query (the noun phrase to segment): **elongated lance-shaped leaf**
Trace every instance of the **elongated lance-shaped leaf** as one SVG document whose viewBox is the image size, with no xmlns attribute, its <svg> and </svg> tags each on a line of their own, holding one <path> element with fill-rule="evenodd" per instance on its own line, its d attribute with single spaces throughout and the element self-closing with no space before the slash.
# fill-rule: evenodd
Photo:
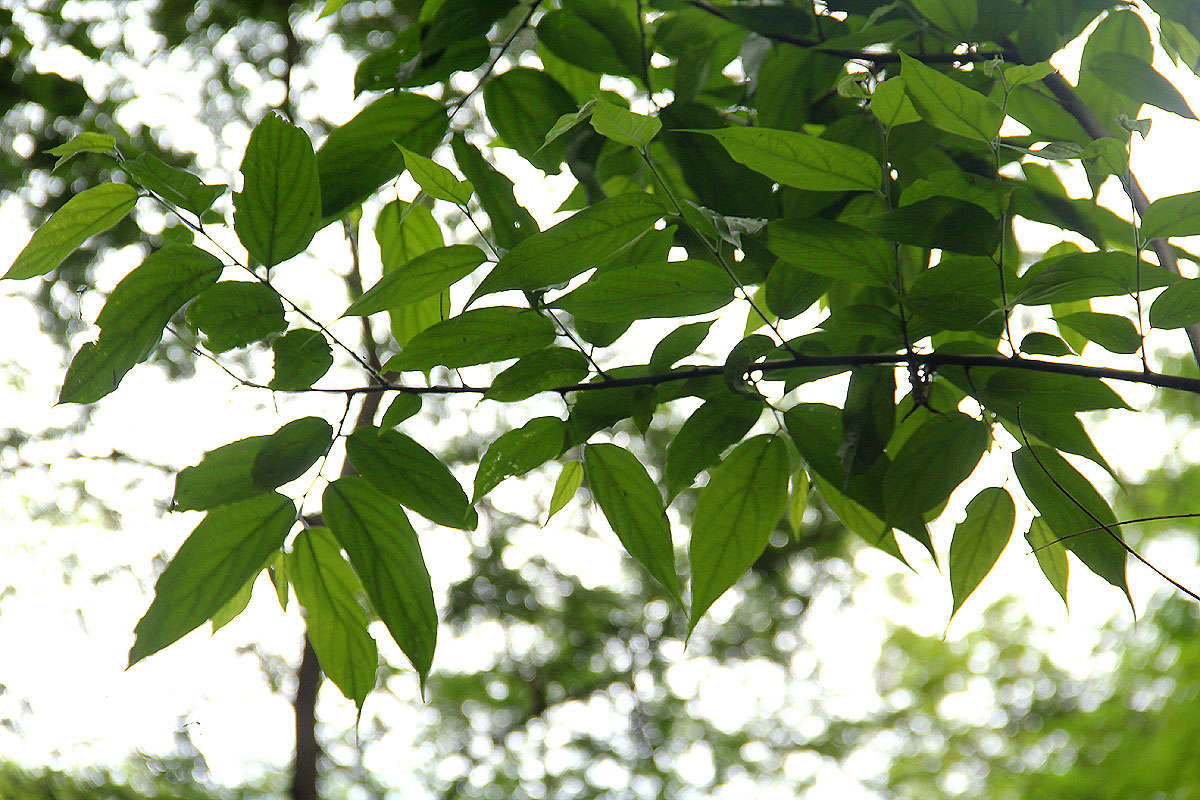
<svg viewBox="0 0 1200 800">
<path fill-rule="evenodd" d="M 491 222 L 491 233 L 499 247 L 509 251 L 525 238 L 540 231 L 537 224 L 530 213 L 516 202 L 513 182 L 484 159 L 479 150 L 466 141 L 462 133 L 456 133 L 451 140 L 451 146 L 456 162 L 463 173 L 473 184 L 478 201 Z"/>
<path fill-rule="evenodd" d="M 760 128 L 731 127 L 713 130 L 695 130 L 691 132 L 713 136 L 733 159 L 781 184 L 808 191 L 877 191 L 881 186 L 882 168 L 873 155 L 848 145 L 797 132 Z"/>
<path fill-rule="evenodd" d="M 224 184 L 207 185 L 197 176 L 185 170 L 173 167 L 146 152 L 135 159 L 123 162 L 121 166 L 135 182 L 172 204 L 199 216 L 206 212 L 227 188 Z"/>
<path fill-rule="evenodd" d="M 575 460 L 564 463 L 554 486 L 545 522 L 543 527 L 549 523 L 550 519 L 568 503 L 575 495 L 582 484 L 584 476 L 583 465 Z"/>
<path fill-rule="evenodd" d="M 364 316 L 418 302 L 441 292 L 468 275 L 487 258 L 482 250 L 472 245 L 459 244 L 435 249 L 421 254 L 401 266 L 389 271 L 374 285 L 348 307 L 342 316 Z"/>
<path fill-rule="evenodd" d="M 89 131 L 85 131 L 78 134 L 68 142 L 45 151 L 58 157 L 51 171 L 56 173 L 61 166 L 74 156 L 84 152 L 99 153 L 112 153 L 117 145 L 114 136 Z"/>
<path fill-rule="evenodd" d="M 90 188 L 72 197 L 34 232 L 33 236 L 1 279 L 25 279 L 46 274 L 57 267 L 67 256 L 92 236 L 113 226 L 133 208 L 138 196 L 137 189 L 126 184 L 108 183 Z"/>
<path fill-rule="evenodd" d="M 405 167 L 412 178 L 425 193 L 435 198 L 465 206 L 471 199 L 474 189 L 470 181 L 459 181 L 451 171 L 431 159 L 409 150 L 398 144 L 397 146 L 403 154 Z"/>
<path fill-rule="evenodd" d="M 416 534 L 401 507 L 362 478 L 351 476 L 337 479 L 326 487 L 323 496 L 323 513 L 328 526 L 347 553 L 374 609 L 418 673 L 422 691 L 431 666 L 435 650 L 438 620 L 430 579 Z"/>
<path fill-rule="evenodd" d="M 1057 542 L 1052 530 L 1041 517 L 1035 517 L 1031 522 L 1025 537 L 1044 576 L 1066 604 L 1069 572 L 1069 562 L 1066 555 L 1067 550 L 1064 542 Z"/>
<path fill-rule="evenodd" d="M 564 421 L 554 417 L 537 417 L 519 428 L 505 433 L 491 443 L 480 460 L 473 487 L 472 500 L 478 501 L 508 477 L 520 476 L 556 457 L 562 452 L 566 428 Z"/>
<path fill-rule="evenodd" d="M 452 368 L 468 366 L 524 356 L 552 343 L 555 336 L 553 323 L 533 310 L 511 307 L 489 307 L 471 310 L 429 327 L 414 336 L 401 352 L 387 361 L 384 369 L 403 371 L 426 371 L 436 366 Z"/>
<path fill-rule="evenodd" d="M 276 493 L 266 493 L 210 512 L 183 544 L 156 583 L 154 601 L 135 628 L 135 642 L 129 654 L 129 666 L 173 643 L 217 613 L 265 565 L 271 554 L 280 547 L 295 522 L 296 508 L 290 499 Z"/>
<path fill-rule="evenodd" d="M 682 604 L 670 526 L 660 492 L 636 456 L 616 444 L 589 444 L 585 449 L 584 464 L 589 487 L 614 532 L 628 553 L 670 592 L 672 598 Z"/>
<path fill-rule="evenodd" d="M 244 183 L 242 192 L 234 195 L 234 226 L 240 240 L 255 261 L 269 268 L 304 251 L 321 225 L 321 186 L 318 178 L 317 161 L 310 141 L 304 132 L 272 113 L 262 119 L 252 132 L 241 166 Z"/>
<path fill-rule="evenodd" d="M 747 440 L 737 447 L 713 473 L 708 485 L 701 491 L 694 513 L 689 551 L 692 573 L 692 595 L 689 630 L 693 630 L 708 608 L 750 568 L 765 549 L 771 532 L 786 513 L 790 467 L 786 444 L 778 435 L 764 434 Z"/>
<path fill-rule="evenodd" d="M 186 302 L 217 281 L 223 267 L 216 257 L 191 245 L 170 245 L 153 253 L 120 281 L 109 296 L 97 320 L 100 331 L 99 340 L 83 345 L 71 361 L 60 394 L 60 402 L 88 403 L 96 401 L 115 390 L 126 373 L 158 343 L 169 320 Z"/>
<path fill-rule="evenodd" d="M 688 417 L 667 447 L 664 481 L 668 500 L 690 485 L 700 473 L 718 460 L 722 451 L 741 440 L 757 422 L 764 408 L 761 398 L 729 393 L 710 399 Z"/>
<path fill-rule="evenodd" d="M 953 601 L 952 617 L 987 575 L 1012 537 L 1015 519 L 1015 506 L 1010 495 L 1002 488 L 990 487 L 981 491 L 967 504 L 965 520 L 955 527 L 949 555 L 948 569 Z"/>
<path fill-rule="evenodd" d="M 575 290 L 555 300 L 552 305 L 563 309 L 580 319 L 604 322 L 618 322 L 639 319 L 698 315 L 717 310 L 730 303 L 734 295 L 729 275 L 718 266 L 706 261 L 693 259 L 684 261 L 640 265 L 601 272 Z"/>
<path fill-rule="evenodd" d="M 985 96 L 918 60 L 901 53 L 902 75 L 906 93 L 924 120 L 931 125 L 945 131 L 989 143 L 998 135 L 1004 116 L 1003 110 Z"/>
<path fill-rule="evenodd" d="M 368 618 L 357 597 L 362 590 L 362 583 L 341 554 L 339 543 L 327 528 L 310 528 L 298 534 L 287 557 L 287 570 L 298 599 L 305 611 L 306 631 L 323 671 L 359 709 L 375 685 L 378 662 L 377 646 L 367 629 Z"/>
<path fill-rule="evenodd" d="M 988 426 L 962 413 L 932 414 L 905 442 L 894 457 L 884 479 L 884 498 L 889 517 L 899 519 L 914 515 L 922 515 L 940 505 L 973 471 L 987 449 L 990 439 Z"/>
</svg>

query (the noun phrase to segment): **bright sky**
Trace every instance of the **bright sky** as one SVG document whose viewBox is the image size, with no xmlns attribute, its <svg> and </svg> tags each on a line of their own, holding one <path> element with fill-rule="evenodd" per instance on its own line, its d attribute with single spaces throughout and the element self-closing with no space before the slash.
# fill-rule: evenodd
<svg viewBox="0 0 1200 800">
<path fill-rule="evenodd" d="M 86 475 L 90 489 L 115 501 L 125 513 L 116 532 L 86 521 L 58 527 L 30 512 L 57 501 L 54 485 L 36 472 L 0 482 L 0 588 L 0 662 L 0 716 L 17 720 L 17 731 L 0 728 L 0 753 L 32 765 L 74 766 L 120 762 L 133 750 L 170 753 L 177 724 L 184 719 L 218 781 L 232 783 L 287 764 L 291 756 L 292 719 L 287 697 L 268 692 L 254 656 L 236 652 L 251 642 L 294 663 L 303 627 L 294 608 L 282 615 L 268 586 L 261 582 L 248 611 L 210 639 L 207 627 L 126 672 L 124 666 L 134 624 L 145 608 L 154 573 L 150 560 L 157 552 L 172 552 L 201 517 L 197 514 L 159 516 L 154 509 L 171 497 L 173 478 L 76 462 L 56 465 L 50 475 L 57 484 Z M 115 394 L 103 401 L 78 449 L 99 456 L 115 448 L 177 467 L 196 463 L 203 451 L 242 436 L 266 432 L 303 413 L 340 417 L 341 398 L 291 398 L 276 411 L 269 396 L 237 389 L 213 366 L 201 362 L 195 381 L 173 386 L 154 369 L 136 368 Z M 907 547 L 919 574 L 905 573 L 881 553 L 863 551 L 855 565 L 871 576 L 854 590 L 854 602 L 838 609 L 833 590 L 819 593 L 802 635 L 819 655 L 820 697 L 828 707 L 851 716 L 866 709 L 885 618 L 903 623 L 926 635 L 942 635 L 950 605 L 947 582 L 918 547 Z M 1032 635 L 1059 661 L 1082 673 L 1112 666 L 1080 658 L 1095 645 L 1099 624 L 1128 610 L 1120 596 L 1080 569 L 1073 572 L 1071 617 L 1043 579 L 1019 535 L 995 572 L 962 610 L 947 633 L 952 640 L 979 625 L 981 612 L 1006 586 L 1021 585 L 1021 603 L 1043 625 Z M 72 420 L 74 411 L 53 406 L 62 372 L 58 351 L 35 336 L 36 318 L 11 282 L 0 293 L 0 362 L 20 366 L 0 387 L 5 426 L 33 432 Z M 223 153 L 211 153 L 207 131 L 191 122 L 198 77 L 173 57 L 165 70 L 159 60 L 136 68 L 144 97 L 126 110 L 130 118 L 171 119 L 170 135 L 177 146 L 198 151 L 207 167 L 234 170 L 249 131 L 226 130 Z M 772 668 L 752 675 L 720 671 L 681 650 L 670 680 L 696 692 L 698 709 L 719 719 L 777 695 L 789 685 L 789 673 Z M 1155 111 L 1150 141 L 1134 150 L 1134 168 L 1151 198 L 1196 189 L 1196 172 L 1180 168 L 1179 154 L 1192 152 L 1198 124 Z M 519 538 L 517 551 L 544 552 L 579 574 L 615 576 L 622 557 L 614 537 L 586 535 L 588 515 L 575 503 L 546 533 Z M 1158 421 L 1125 413 L 1104 424 L 1096 438 L 1108 458 L 1132 475 L 1158 462 L 1164 451 L 1125 443 L 1170 442 Z M 303 99 L 300 110 L 349 119 L 353 64 L 329 45 L 321 58 L 320 91 Z M 545 180 L 513 154 L 499 151 L 500 167 L 516 180 L 519 200 L 544 222 L 570 187 L 566 176 Z M 459 579 L 469 543 L 466 535 L 443 531 L 423 541 L 437 592 Z M 312 292 L 311 274 L 298 263 L 281 271 L 281 291 L 311 298 L 316 316 L 333 320 L 344 306 L 336 278 Z M 788 779 L 822 775 L 812 799 L 866 796 L 854 781 L 811 759 L 788 760 Z M 498 504 L 531 517 L 542 513 L 554 473 L 547 471 L 498 494 Z M 955 511 L 933 529 L 941 553 L 966 501 L 980 488 L 1001 482 L 1018 497 L 1019 487 L 995 468 L 983 467 L 955 497 Z M 417 729 L 414 679 L 406 697 L 371 696 L 365 713 L 379 713 L 396 732 Z M 1200 584 L 1193 546 L 1162 540 L 1146 553 L 1185 583 Z M 386 762 L 368 764 L 407 796 L 417 749 L 398 740 Z M 12 202 L 0 207 L 0 265 L 12 261 L 30 232 Z M 445 636 L 439 644 L 439 663 L 479 664 L 482 641 L 456 642 Z M 319 713 L 335 725 L 353 725 L 353 706 L 326 683 Z M 345 245 L 332 227 L 317 238 L 312 261 L 345 261 Z M 1138 565 L 1130 565 L 1131 584 L 1139 606 L 1163 584 Z M 99 273 L 109 287 L 136 262 L 137 253 L 119 253 Z M 1161 53 L 1155 64 L 1191 97 L 1200 98 L 1200 82 L 1173 69 Z M 711 625 L 725 619 L 738 598 L 731 592 L 710 611 Z M 30 461 L 55 459 L 61 448 L 34 446 L 25 453 Z M 318 40 L 328 24 L 305 18 L 300 31 Z M 1151 393 L 1117 387 L 1135 406 L 1146 407 Z M 1186 347 L 1181 334 L 1156 332 L 1157 344 Z M 900 576 L 911 600 L 898 601 L 887 577 Z M 562 411 L 560 403 L 548 401 L 518 418 Z M 385 634 L 380 647 L 392 663 L 405 663 Z M 704 772 L 703 748 L 689 755 L 688 770 Z M 265 106 L 277 100 L 277 86 L 265 86 L 258 96 Z M 1104 197 L 1121 210 L 1125 202 L 1110 182 Z M 734 319 L 716 339 L 737 337 L 741 323 Z M 1045 246 L 1036 227 L 1026 233 L 1029 248 Z M 496 424 L 483 405 L 472 424 Z M 373 263 L 372 236 L 363 236 L 366 263 Z M 836 381 L 811 389 L 829 399 Z M 138 41 L 141 53 L 149 60 L 154 42 Z M 353 339 L 355 319 L 336 329 Z M 398 191 L 408 199 L 416 189 L 404 180 Z M 96 301 L 85 304 L 84 318 L 95 319 Z M 94 584 L 89 577 L 111 571 L 111 577 Z M 146 479 L 132 488 L 124 484 L 135 475 Z M 868 762 L 858 766 L 868 772 L 883 766 Z"/>
</svg>

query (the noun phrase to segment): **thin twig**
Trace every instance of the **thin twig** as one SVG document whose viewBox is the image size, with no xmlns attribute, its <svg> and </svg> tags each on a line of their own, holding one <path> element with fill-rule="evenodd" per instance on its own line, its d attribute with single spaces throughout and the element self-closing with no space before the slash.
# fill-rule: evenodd
<svg viewBox="0 0 1200 800">
<path fill-rule="evenodd" d="M 1200 512 L 1188 512 L 1171 514 L 1157 515 L 1121 520 L 1114 524 L 1120 526 L 1132 524 L 1180 519 L 1200 518 Z M 1031 549 L 1029 554 L 1034 554 L 1054 545 L 1062 543 L 1078 536 L 1103 530 L 1105 528 L 1097 526 L 1061 536 Z"/>
<path fill-rule="evenodd" d="M 543 0 L 534 0 L 525 16 L 501 45 L 499 49 L 487 65 L 473 88 L 466 94 L 457 100 L 450 108 L 448 123 L 451 122 L 472 96 L 480 89 L 490 76 L 500 60 L 511 46 L 519 34 L 528 25 Z"/>
</svg>

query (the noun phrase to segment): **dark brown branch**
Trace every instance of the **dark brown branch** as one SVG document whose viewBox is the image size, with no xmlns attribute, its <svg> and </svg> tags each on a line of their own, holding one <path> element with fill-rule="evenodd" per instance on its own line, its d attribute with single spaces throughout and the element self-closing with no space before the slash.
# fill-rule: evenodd
<svg viewBox="0 0 1200 800">
<path fill-rule="evenodd" d="M 320 747 L 316 737 L 316 700 L 322 677 L 321 669 L 314 649 L 306 636 L 300 668 L 297 672 L 297 687 L 293 705 L 294 709 L 296 742 L 291 785 L 289 795 L 291 800 L 318 800 L 318 763 L 320 759 Z"/>
</svg>

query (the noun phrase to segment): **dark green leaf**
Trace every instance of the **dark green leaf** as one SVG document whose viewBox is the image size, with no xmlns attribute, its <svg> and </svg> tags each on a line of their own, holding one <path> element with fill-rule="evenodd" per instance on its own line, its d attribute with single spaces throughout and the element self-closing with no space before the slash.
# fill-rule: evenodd
<svg viewBox="0 0 1200 800">
<path fill-rule="evenodd" d="M 456 133 L 451 141 L 453 153 L 461 171 L 474 185 L 476 197 L 491 223 L 491 233 L 499 247 L 505 250 L 511 249 L 528 236 L 539 232 L 538 225 L 530 213 L 515 201 L 513 182 L 486 161 L 477 148 L 468 143 L 462 133 Z"/>
<path fill-rule="evenodd" d="M 310 416 L 291 421 L 266 439 L 254 457 L 251 468 L 251 477 L 254 484 L 261 489 L 273 489 L 304 475 L 331 447 L 334 433 L 331 425 L 323 418 Z"/>
<path fill-rule="evenodd" d="M 1103 252 L 1075 253 L 1044 259 L 1031 266 L 1022 277 L 1019 289 L 1012 302 L 1025 305 L 1043 305 L 1134 293 L 1139 284 L 1136 267 L 1132 255 L 1119 252 Z M 1184 280 L 1163 268 L 1143 261 L 1140 267 L 1140 287 L 1142 291 L 1174 284 Z"/>
<path fill-rule="evenodd" d="M 1198 119 L 1184 97 L 1175 86 L 1148 62 L 1129 53 L 1111 51 L 1098 54 L 1087 62 L 1086 70 L 1117 91 L 1133 100 L 1145 103 L 1191 119 Z"/>
<path fill-rule="evenodd" d="M 552 417 L 539 417 L 531 420 L 520 428 L 506 432 L 490 444 L 482 457 L 475 477 L 472 498 L 476 502 L 507 478 L 522 475 L 558 456 L 563 450 L 566 427 L 562 420 Z"/>
<path fill-rule="evenodd" d="M 1142 217 L 1140 235 L 1145 239 L 1150 239 L 1173 236 L 1188 236 L 1200 234 L 1200 191 L 1159 198 L 1151 203 Z"/>
<path fill-rule="evenodd" d="M 29 243 L 24 247 L 2 279 L 25 279 L 46 274 L 57 267 L 67 256 L 92 236 L 113 226 L 133 208 L 138 196 L 137 189 L 127 184 L 107 183 L 90 188 L 72 197 L 35 231 Z"/>
<path fill-rule="evenodd" d="M 884 479 L 883 492 L 889 517 L 902 518 L 912 515 L 922 515 L 940 505 L 974 470 L 991 442 L 987 425 L 959 412 L 931 415 L 908 439 L 895 455 Z"/>
<path fill-rule="evenodd" d="M 436 366 L 454 368 L 520 357 L 545 347 L 553 342 L 556 333 L 551 321 L 532 310 L 509 307 L 489 307 L 469 311 L 433 325 L 414 336 L 401 352 L 385 364 L 385 369 L 400 371 L 426 371 Z"/>
<path fill-rule="evenodd" d="M 186 540 L 156 582 L 154 600 L 135 628 L 135 641 L 129 653 L 129 666 L 173 643 L 202 624 L 218 611 L 264 567 L 271 554 L 280 548 L 296 520 L 296 507 L 287 497 L 274 493 L 268 493 L 211 511 Z"/>
<path fill-rule="evenodd" d="M 1149 311 L 1149 321 L 1152 326 L 1161 329 L 1172 329 L 1185 327 L 1200 322 L 1200 280 L 1185 280 L 1169 287 L 1156 298 Z"/>
<path fill-rule="evenodd" d="M 842 413 L 842 434 L 838 454 L 848 479 L 867 473 L 873 464 L 883 455 L 885 447 L 891 438 L 896 416 L 895 398 L 896 390 L 895 370 L 890 367 L 858 367 L 852 370 Z"/>
<path fill-rule="evenodd" d="M 1012 537 L 1015 520 L 1015 506 L 1010 495 L 1002 488 L 990 487 L 982 490 L 967 504 L 965 520 L 955 527 L 949 554 L 948 570 L 953 600 L 952 617 L 988 574 Z"/>
<path fill-rule="evenodd" d="M 226 191 L 226 185 L 207 185 L 197 176 L 185 170 L 172 167 L 151 154 L 146 153 L 133 160 L 123 161 L 121 166 L 135 182 L 170 203 L 200 216 Z"/>
<path fill-rule="evenodd" d="M 495 22 L 501 19 L 517 4 L 516 0 L 447 0 L 439 5 L 422 37 L 422 50 L 432 53 L 467 39 L 486 34 Z"/>
<path fill-rule="evenodd" d="M 326 373 L 333 362 L 332 349 L 321 332 L 308 329 L 294 329 L 274 341 L 272 347 L 274 358 L 274 376 L 268 385 L 271 389 L 287 391 L 301 391 L 309 388 Z"/>
<path fill-rule="evenodd" d="M 685 324 L 675 329 L 662 338 L 654 348 L 649 363 L 649 371 L 655 374 L 664 372 L 670 369 L 679 361 L 694 353 L 707 336 L 712 325 L 712 320 Z"/>
<path fill-rule="evenodd" d="M 1031 548 L 1044 575 L 1066 604 L 1067 596 L 1069 565 L 1064 544 L 1054 543 L 1055 538 L 1049 526 L 1041 517 L 1035 517 L 1031 522 L 1025 537 Z"/>
<path fill-rule="evenodd" d="M 357 428 L 347 441 L 347 457 L 358 473 L 376 487 L 413 511 L 440 525 L 465 530 L 474 530 L 478 518 L 459 482 L 440 460 L 413 439 L 395 430 L 383 430 L 371 427 Z"/>
<path fill-rule="evenodd" d="M 484 396 L 489 399 L 505 402 L 513 402 L 525 399 L 540 392 L 577 383 L 583 380 L 589 373 L 589 364 L 585 356 L 577 350 L 563 347 L 552 347 L 530 353 L 497 375 Z"/>
<path fill-rule="evenodd" d="M 1132 321 L 1122 316 L 1093 312 L 1080 312 L 1054 317 L 1057 322 L 1077 332 L 1089 340 L 1114 353 L 1123 354 L 1137 353 L 1141 346 L 1141 338 Z"/>
<path fill-rule="evenodd" d="M 396 427 L 404 421 L 415 415 L 421 410 L 422 400 L 421 395 L 407 392 L 402 392 L 396 396 L 384 413 L 379 426 L 384 429 Z"/>
<path fill-rule="evenodd" d="M 649 264 L 601 272 L 573 291 L 555 300 L 552 305 L 563 309 L 581 319 L 605 322 L 618 322 L 636 319 L 673 317 L 698 315 L 720 309 L 732 300 L 733 286 L 730 276 L 720 267 L 707 261 L 694 260 Z"/>
<path fill-rule="evenodd" d="M 979 205 L 943 196 L 933 196 L 872 217 L 854 217 L 854 222 L 888 240 L 924 248 L 935 248 L 971 255 L 990 256 L 1001 241 L 999 227 L 992 215 Z"/>
<path fill-rule="evenodd" d="M 566 140 L 560 139 L 544 147 L 546 134 L 563 114 L 572 113 L 576 108 L 576 103 L 569 93 L 545 72 L 518 66 L 487 82 L 482 90 L 488 120 L 500 136 L 504 145 L 513 149 L 532 164 L 547 173 L 555 174 L 559 172 Z"/>
<path fill-rule="evenodd" d="M 913 5 L 925 18 L 957 40 L 967 40 L 979 20 L 979 11 L 976 0 L 912 0 Z"/>
<path fill-rule="evenodd" d="M 588 485 L 610 526 L 629 554 L 669 591 L 672 598 L 681 603 L 679 586 L 670 526 L 659 490 L 637 458 L 630 452 L 614 444 L 592 444 L 585 447 L 584 462 Z"/>
<path fill-rule="evenodd" d="M 216 281 L 222 270 L 221 262 L 209 253 L 189 245 L 170 245 L 153 253 L 116 285 L 96 321 L 101 330 L 98 340 L 83 345 L 69 366 L 59 398 L 60 402 L 91 403 L 114 391 L 123 377 L 136 363 L 146 357 L 158 342 L 167 323 L 184 304 Z"/>
<path fill-rule="evenodd" d="M 768 248 L 779 257 L 798 266 L 808 272 L 864 285 L 887 287 L 892 286 L 896 277 L 895 256 L 892 245 L 882 238 L 857 227 L 822 219 L 780 220 L 771 222 L 768 227 Z"/>
<path fill-rule="evenodd" d="M 323 513 L 329 528 L 347 553 L 374 609 L 418 673 L 422 689 L 431 666 L 435 649 L 438 620 L 429 574 L 424 562 L 419 541 L 402 508 L 362 478 L 352 476 L 337 479 L 326 488 L 323 495 Z"/>
<path fill-rule="evenodd" d="M 404 264 L 386 272 L 381 279 L 348 307 L 342 316 L 364 316 L 412 304 L 438 294 L 474 271 L 477 266 L 487 260 L 483 251 L 473 245 L 460 244 L 447 247 L 441 247 L 421 254 Z"/>
<path fill-rule="evenodd" d="M 902 73 L 906 93 L 924 120 L 931 125 L 945 131 L 989 143 L 997 137 L 1005 113 L 987 97 L 921 62 L 901 53 Z"/>
<path fill-rule="evenodd" d="M 879 163 L 872 155 L 853 147 L 802 133 L 761 128 L 732 127 L 723 129 L 692 131 L 715 137 L 733 159 L 783 185 L 810 191 L 878 191 L 881 185 L 882 173 Z"/>
<path fill-rule="evenodd" d="M 1024 336 L 1020 344 L 1020 351 L 1026 354 L 1056 356 L 1065 356 L 1074 354 L 1072 349 L 1060 338 L 1051 334 L 1040 332 L 1031 332 Z"/>
<path fill-rule="evenodd" d="M 341 545 L 326 528 L 309 528 L 297 535 L 287 559 L 288 571 L 299 601 L 305 611 L 306 634 L 317 655 L 322 670 L 339 689 L 360 708 L 375 684 L 378 661 L 377 645 L 367 630 L 368 618 L 357 597 L 363 585 L 341 554 Z"/>
<path fill-rule="evenodd" d="M 811 307 L 831 287 L 831 279 L 827 276 L 796 266 L 792 261 L 780 258 L 776 261 L 769 273 L 763 289 L 766 307 L 780 318 L 788 319 L 797 315 Z"/>
<path fill-rule="evenodd" d="M 613 0 L 567 0 L 560 11 L 548 12 L 537 26 L 539 40 L 559 58 L 589 71 L 634 77 L 641 76 L 642 55 L 638 43 L 638 32 L 629 8 Z"/>
<path fill-rule="evenodd" d="M 236 281 L 222 281 L 202 291 L 189 306 L 186 315 L 188 323 L 206 334 L 206 347 L 218 353 L 258 341 L 287 328 L 283 304 L 277 292 L 269 286 L 258 282 Z"/>
<path fill-rule="evenodd" d="M 764 434 L 745 441 L 734 450 L 713 473 L 709 482 L 699 495 L 693 520 L 689 552 L 692 574 L 692 601 L 689 630 L 693 630 L 707 609 L 752 566 L 765 549 L 771 532 L 786 513 L 790 469 L 787 448 L 781 436 Z"/>
<path fill-rule="evenodd" d="M 717 461 L 724 450 L 742 439 L 759 419 L 764 406 L 760 399 L 730 394 L 707 401 L 688 417 L 667 447 L 664 483 L 667 497 L 671 498 L 692 484 L 697 475 Z"/>
<path fill-rule="evenodd" d="M 813 487 L 847 529 L 861 538 L 869 544 L 894 557 L 903 563 L 907 563 L 900 550 L 891 526 L 859 503 L 849 497 L 827 480 L 816 473 L 811 476 Z"/>
</svg>

